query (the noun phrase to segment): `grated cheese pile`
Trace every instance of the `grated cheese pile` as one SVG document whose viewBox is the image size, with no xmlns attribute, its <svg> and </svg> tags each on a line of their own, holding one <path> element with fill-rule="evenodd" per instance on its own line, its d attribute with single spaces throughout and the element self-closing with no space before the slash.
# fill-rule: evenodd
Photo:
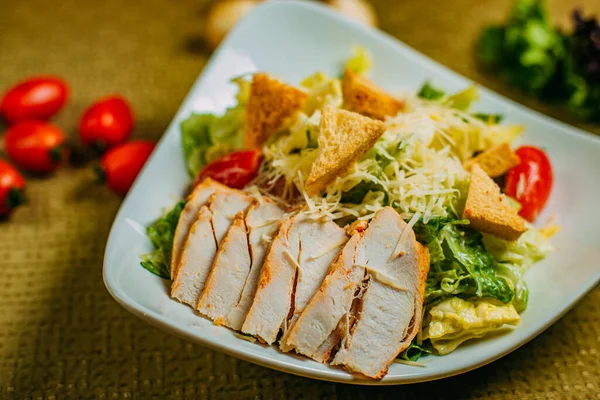
<svg viewBox="0 0 600 400">
<path fill-rule="evenodd" d="M 387 205 L 392 205 L 408 222 L 416 215 L 426 223 L 431 218 L 447 215 L 448 210 L 456 211 L 466 196 L 468 175 L 461 164 L 477 153 L 497 143 L 511 141 L 521 132 L 521 127 L 489 124 L 464 111 L 449 107 L 445 103 L 428 101 L 412 96 L 406 96 L 406 109 L 396 116 L 386 120 L 386 131 L 374 147 L 345 173 L 328 186 L 323 194 L 310 198 L 304 192 L 304 182 L 317 155 L 320 116 L 318 98 L 329 104 L 341 102 L 339 95 L 339 80 L 326 78 L 322 73 L 305 81 L 311 83 L 307 88 L 312 100 L 308 112 L 315 111 L 310 115 L 299 112 L 288 131 L 281 134 L 264 148 L 265 165 L 256 183 L 268 190 L 278 187 L 280 196 L 288 203 L 306 202 L 305 213 L 315 218 L 362 220 L 370 219 L 376 211 Z M 331 88 L 331 93 L 327 93 L 327 88 Z"/>
</svg>

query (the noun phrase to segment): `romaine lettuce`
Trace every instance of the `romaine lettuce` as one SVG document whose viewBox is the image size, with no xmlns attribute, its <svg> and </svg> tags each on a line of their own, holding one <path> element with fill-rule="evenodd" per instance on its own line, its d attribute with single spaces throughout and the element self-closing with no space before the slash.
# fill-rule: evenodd
<svg viewBox="0 0 600 400">
<path fill-rule="evenodd" d="M 426 100 L 430 100 L 434 101 L 442 99 L 445 95 L 445 91 L 439 89 L 431 85 L 429 81 L 426 81 L 423 85 L 419 91 L 417 95 L 421 98 Z"/>
<path fill-rule="evenodd" d="M 515 296 L 513 303 L 517 311 L 521 312 L 526 309 L 528 297 L 528 289 L 523 277 L 524 273 L 535 263 L 540 261 L 554 249 L 548 242 L 546 237 L 532 226 L 517 240 L 511 242 L 489 235 L 483 235 L 483 242 L 485 247 L 493 256 L 493 266 L 499 275 L 509 280 L 514 288 Z"/>
<path fill-rule="evenodd" d="M 141 265 L 150 272 L 164 279 L 170 279 L 170 263 L 175 230 L 181 213 L 185 205 L 185 201 L 180 201 L 170 210 L 163 216 L 147 227 L 147 235 L 151 242 L 155 250 L 141 256 L 142 261 Z"/>
<path fill-rule="evenodd" d="M 452 215 L 449 217 L 432 219 L 426 223 L 419 221 L 414 227 L 417 239 L 428 247 L 431 259 L 425 294 L 425 303 L 430 304 L 451 296 L 457 296 L 465 298 L 494 298 L 504 303 L 510 303 L 514 296 L 514 291 L 506 279 L 497 275 L 493 265 L 493 255 L 484 247 L 481 233 L 467 227 L 468 221 L 458 219 Z"/>
<path fill-rule="evenodd" d="M 186 165 L 189 175 L 193 178 L 206 164 L 215 160 L 223 155 L 243 147 L 243 134 L 245 118 L 245 109 L 249 93 L 250 83 L 240 78 L 233 81 L 240 87 L 237 96 L 238 104 L 234 107 L 228 108 L 222 117 L 211 114 L 203 114 L 193 113 L 180 124 L 182 145 Z"/>
</svg>

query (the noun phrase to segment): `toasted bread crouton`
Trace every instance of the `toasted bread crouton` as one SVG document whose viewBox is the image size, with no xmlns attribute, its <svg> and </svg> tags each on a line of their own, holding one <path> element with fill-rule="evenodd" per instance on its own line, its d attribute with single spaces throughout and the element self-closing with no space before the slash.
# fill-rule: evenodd
<svg viewBox="0 0 600 400">
<path fill-rule="evenodd" d="M 394 98 L 363 76 L 356 73 L 346 68 L 342 81 L 342 85 L 344 108 L 349 110 L 374 119 L 384 120 L 386 116 L 395 116 L 400 110 L 404 108 L 404 103 Z"/>
<path fill-rule="evenodd" d="M 288 119 L 297 111 L 301 109 L 307 97 L 306 93 L 292 86 L 281 82 L 263 73 L 257 73 L 253 77 L 249 99 L 246 110 L 246 122 L 244 136 L 246 147 L 253 148 L 262 146 L 270 136 L 276 133 L 283 128 Z"/>
<path fill-rule="evenodd" d="M 492 180 L 478 164 L 474 164 L 471 169 L 471 174 L 470 185 L 465 207 L 463 214 L 463 218 L 469 219 L 471 225 L 476 229 L 482 232 L 491 234 L 509 241 L 513 241 L 519 238 L 527 229 L 522 218 L 518 215 L 517 210 L 509 205 L 497 184 Z"/>
<path fill-rule="evenodd" d="M 355 113 L 328 106 L 323 109 L 320 125 L 319 148 L 316 160 L 313 164 L 305 185 L 306 192 L 310 196 L 317 194 L 338 176 L 347 170 L 353 162 L 360 160 L 377 141 L 386 129 L 381 121 L 373 120 Z"/>
<path fill-rule="evenodd" d="M 470 171 L 473 165 L 478 164 L 489 177 L 494 178 L 502 175 L 515 166 L 519 165 L 520 161 L 519 157 L 513 152 L 508 143 L 502 143 L 485 151 L 468 161 L 463 165 L 466 170 Z"/>
</svg>

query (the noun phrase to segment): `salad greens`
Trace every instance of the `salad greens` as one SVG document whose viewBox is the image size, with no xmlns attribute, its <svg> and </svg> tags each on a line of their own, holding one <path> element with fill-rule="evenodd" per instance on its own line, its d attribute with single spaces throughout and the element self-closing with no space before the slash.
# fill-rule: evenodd
<svg viewBox="0 0 600 400">
<path fill-rule="evenodd" d="M 520 313 L 526 309 L 528 297 L 528 289 L 523 278 L 524 272 L 535 263 L 542 260 L 552 251 L 552 247 L 547 241 L 547 237 L 540 231 L 530 227 L 518 240 L 511 242 L 500 239 L 490 235 L 484 235 L 483 242 L 485 247 L 493 257 L 493 266 L 497 273 L 511 282 L 515 292 L 515 296 L 513 302 L 515 309 Z"/>
<path fill-rule="evenodd" d="M 408 348 L 407 348 L 399 354 L 397 358 L 407 361 L 415 362 L 420 358 L 427 355 L 432 353 L 431 346 L 429 341 L 424 341 L 421 345 L 417 344 L 417 337 L 411 343 Z"/>
<path fill-rule="evenodd" d="M 598 122 L 600 118 L 600 43 L 600 27 L 594 18 L 584 19 L 578 10 L 574 11 L 572 19 L 574 25 L 573 34 L 567 34 L 552 26 L 549 20 L 542 0 L 517 0 L 504 25 L 490 26 L 483 31 L 477 44 L 477 56 L 481 63 L 489 69 L 500 74 L 508 83 L 544 100 L 553 101 L 567 105 L 573 113 L 587 120 Z"/>
<path fill-rule="evenodd" d="M 459 219 L 455 210 L 461 208 L 468 189 L 468 176 L 461 162 L 498 142 L 510 142 L 520 131 L 520 127 L 496 125 L 502 120 L 502 115 L 470 112 L 469 107 L 480 97 L 474 85 L 453 95 L 426 82 L 417 93 L 424 101 L 412 98 L 416 106 L 397 117 L 397 131 L 387 131 L 350 172 L 336 180 L 322 197 L 311 198 L 313 205 L 343 225 L 387 205 L 396 209 L 406 221 L 421 217 L 413 227 L 417 240 L 428 248 L 430 255 L 430 268 L 426 282 L 422 331 L 426 330 L 434 310 L 457 302 L 469 306 L 502 307 L 517 316 L 527 306 L 528 290 L 523 278 L 524 272 L 551 251 L 545 233 L 532 227 L 516 241 L 508 242 L 479 232 L 471 228 L 468 220 Z M 541 2 L 534 0 L 519 0 L 506 26 L 489 28 L 483 35 L 480 44 L 480 55 L 487 65 L 498 68 L 517 85 L 526 85 L 537 94 L 546 93 L 558 73 L 583 68 L 580 64 L 563 62 L 568 52 L 563 36 L 549 27 Z M 308 95 L 305 106 L 291 126 L 287 135 L 282 135 L 262 148 L 268 166 L 260 174 L 268 182 L 281 182 L 299 188 L 302 182 L 297 180 L 307 176 L 317 153 L 321 109 L 326 105 L 342 107 L 343 99 L 340 79 L 317 73 L 301 82 Z M 194 113 L 181 123 L 181 143 L 187 170 L 192 179 L 208 163 L 227 153 L 242 148 L 246 106 L 249 98 L 250 81 L 238 77 L 232 81 L 239 86 L 236 105 L 227 109 L 222 116 Z M 147 227 L 147 234 L 155 250 L 142 256 L 141 266 L 159 277 L 169 279 L 174 233 L 186 201 L 180 201 L 162 217 Z M 434 351 L 442 354 L 434 341 L 441 338 L 419 334 L 398 357 L 409 364 Z M 578 51 L 586 54 L 586 68 L 593 71 L 594 65 L 586 40 L 594 22 L 579 18 Z M 372 67 L 370 56 L 364 49 L 357 47 L 345 67 L 362 74 Z M 590 96 L 600 97 L 600 93 L 590 92 L 588 86 L 577 97 L 588 109 Z M 443 312 L 437 321 L 452 327 L 457 324 Z M 423 129 L 423 121 L 435 128 L 443 125 L 444 135 L 437 135 L 435 129 Z M 498 327 L 488 324 L 488 331 Z M 294 197 L 298 191 L 288 190 Z"/>
<path fill-rule="evenodd" d="M 236 106 L 227 109 L 223 116 L 218 116 L 211 114 L 203 114 L 193 113 L 180 124 L 183 153 L 189 175 L 193 178 L 207 164 L 226 154 L 243 147 L 243 134 L 245 115 L 245 108 L 249 95 L 250 83 L 240 78 L 233 81 L 239 86 Z"/>
<path fill-rule="evenodd" d="M 476 101 L 479 97 L 476 87 L 472 86 L 464 90 L 448 97 L 445 91 L 434 86 L 428 81 L 426 81 L 417 93 L 417 96 L 425 100 L 434 101 L 439 101 L 446 106 L 465 111 L 469 108 L 472 102 Z M 502 121 L 503 117 L 502 115 L 498 114 L 476 112 L 471 115 L 491 125 L 498 124 Z"/>
<path fill-rule="evenodd" d="M 428 305 L 434 302 L 438 302 L 450 296 L 457 296 L 463 298 L 493 298 L 507 304 L 514 298 L 514 291 L 506 279 L 497 275 L 493 262 L 493 256 L 484 246 L 482 234 L 468 227 L 468 220 L 458 220 L 451 212 L 449 217 L 443 217 L 432 219 L 425 224 L 421 219 L 413 228 L 418 240 L 426 245 L 430 252 L 430 270 L 428 275 L 425 293 L 425 304 Z"/>
<path fill-rule="evenodd" d="M 417 94 L 417 96 L 426 100 L 433 100 L 431 101 L 441 100 L 445 95 L 445 91 L 439 89 L 431 85 L 430 81 L 426 81 L 421 88 Z"/>
<path fill-rule="evenodd" d="M 147 227 L 146 233 L 155 250 L 141 256 L 142 261 L 141 265 L 150 272 L 164 279 L 170 279 L 170 266 L 172 249 L 175 231 L 181 213 L 185 205 L 185 200 L 179 202 L 163 216 Z"/>
</svg>

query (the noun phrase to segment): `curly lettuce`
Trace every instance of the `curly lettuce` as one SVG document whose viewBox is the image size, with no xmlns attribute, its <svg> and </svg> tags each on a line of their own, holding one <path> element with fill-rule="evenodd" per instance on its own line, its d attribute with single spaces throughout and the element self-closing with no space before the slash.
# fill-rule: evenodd
<svg viewBox="0 0 600 400">
<path fill-rule="evenodd" d="M 237 106 L 227 109 L 223 116 L 200 113 L 193 113 L 180 124 L 181 134 L 181 140 L 184 157 L 189 175 L 193 178 L 207 164 L 226 154 L 243 147 L 243 135 L 246 105 L 249 95 L 250 83 L 242 78 L 233 80 L 239 87 L 237 98 Z"/>
<path fill-rule="evenodd" d="M 185 201 L 180 201 L 162 217 L 147 227 L 147 235 L 155 249 L 151 252 L 141 256 L 141 266 L 150 272 L 164 279 L 170 279 L 170 265 L 172 253 L 172 249 L 175 231 L 181 213 L 185 205 Z"/>
<path fill-rule="evenodd" d="M 430 252 L 430 269 L 427 279 L 425 294 L 425 305 L 436 303 L 452 296 L 457 296 L 463 298 L 493 298 L 505 303 L 510 303 L 514 296 L 514 291 L 506 278 L 497 275 L 494 265 L 493 255 L 484 247 L 482 234 L 468 227 L 468 220 L 459 220 L 452 216 L 446 217 L 434 218 L 426 224 L 420 221 L 413 228 L 419 241 L 427 246 Z"/>
<path fill-rule="evenodd" d="M 528 298 L 528 289 L 523 277 L 524 273 L 535 263 L 540 261 L 546 257 L 553 249 L 549 243 L 545 235 L 530 225 L 528 231 L 523 234 L 518 240 L 510 242 L 490 235 L 483 235 L 483 243 L 486 249 L 493 257 L 493 266 L 499 275 L 510 281 L 515 290 L 515 296 L 513 303 L 516 309 L 520 313 L 526 309 Z"/>
</svg>

